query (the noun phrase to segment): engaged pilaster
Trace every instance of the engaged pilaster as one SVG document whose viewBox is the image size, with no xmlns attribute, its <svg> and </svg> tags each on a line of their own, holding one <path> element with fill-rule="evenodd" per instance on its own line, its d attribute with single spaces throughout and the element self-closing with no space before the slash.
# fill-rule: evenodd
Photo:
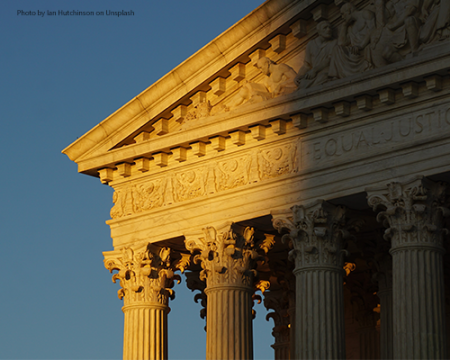
<svg viewBox="0 0 450 360">
<path fill-rule="evenodd" d="M 267 238 L 261 242 L 255 240 L 253 228 L 244 228 L 231 223 L 217 229 L 213 227 L 203 228 L 203 235 L 187 235 L 185 240 L 186 248 L 193 253 L 201 252 L 194 256 L 194 262 L 201 264 L 202 270 L 199 278 L 206 281 L 205 293 L 207 297 L 207 339 L 206 360 L 218 359 L 240 360 L 253 359 L 252 308 L 253 283 L 256 273 L 255 267 L 258 260 L 265 259 L 257 252 L 262 249 L 266 252 L 272 244 L 273 238 Z"/>
<path fill-rule="evenodd" d="M 403 183 L 393 182 L 382 188 L 367 189 L 368 203 L 376 211 L 380 211 L 377 218 L 387 228 L 384 237 L 391 242 L 393 285 L 393 323 L 394 359 L 440 359 L 447 358 L 444 294 L 443 263 L 443 232 L 443 216 L 450 214 L 449 210 L 443 207 L 447 190 L 443 184 L 433 182 L 423 177 L 417 177 L 411 181 Z"/>
<path fill-rule="evenodd" d="M 345 359 L 345 340 L 343 294 L 343 262 L 345 253 L 344 246 L 344 238 L 349 235 L 345 228 L 346 224 L 346 211 L 343 207 L 335 206 L 320 200 L 306 206 L 293 206 L 292 215 L 287 217 L 280 214 L 273 213 L 273 226 L 279 230 L 286 228 L 290 230 L 290 234 L 282 236 L 292 241 L 293 248 L 288 256 L 295 261 L 296 292 L 296 359 Z"/>
<path fill-rule="evenodd" d="M 169 289 L 173 286 L 174 274 L 171 266 L 170 248 L 158 248 L 149 244 L 142 249 L 136 251 L 131 248 L 125 248 L 120 251 L 103 252 L 105 267 L 111 272 L 117 269 L 118 273 L 112 276 L 113 282 L 120 281 L 121 288 L 118 292 L 118 297 L 124 301 L 123 311 L 125 316 L 123 358 L 125 360 L 158 360 L 167 359 L 168 348 L 167 343 L 167 315 L 169 311 L 168 302 L 169 298 L 173 297 L 173 290 Z"/>
</svg>

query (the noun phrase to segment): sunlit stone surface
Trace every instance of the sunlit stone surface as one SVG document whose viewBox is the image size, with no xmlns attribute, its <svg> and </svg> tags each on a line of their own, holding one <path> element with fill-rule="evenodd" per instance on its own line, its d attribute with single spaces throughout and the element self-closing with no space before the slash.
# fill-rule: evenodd
<svg viewBox="0 0 450 360">
<path fill-rule="evenodd" d="M 119 297 L 124 302 L 124 359 L 168 359 L 167 319 L 176 281 L 183 275 L 202 307 L 201 316 L 206 319 L 207 359 L 251 359 L 259 340 L 252 337 L 253 301 L 263 300 L 273 324 L 274 359 L 442 359 L 448 357 L 446 323 L 450 317 L 450 274 L 448 234 L 450 163 L 450 5 L 449 1 L 372 0 L 269 0 L 62 151 L 85 173 L 115 189 L 109 224 L 114 248 L 104 252 L 105 265 L 119 282 Z"/>
</svg>

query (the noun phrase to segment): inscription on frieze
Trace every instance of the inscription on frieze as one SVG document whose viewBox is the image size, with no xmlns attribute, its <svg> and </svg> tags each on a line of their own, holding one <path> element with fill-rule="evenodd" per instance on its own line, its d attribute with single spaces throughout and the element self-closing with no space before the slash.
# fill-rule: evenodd
<svg viewBox="0 0 450 360">
<path fill-rule="evenodd" d="M 304 141 L 302 145 L 302 167 L 314 166 L 332 162 L 355 161 L 373 153 L 383 153 L 411 145 L 415 141 L 446 134 L 450 135 L 450 104 L 446 104 L 382 120 L 372 124 L 345 130 L 324 137 Z"/>
</svg>

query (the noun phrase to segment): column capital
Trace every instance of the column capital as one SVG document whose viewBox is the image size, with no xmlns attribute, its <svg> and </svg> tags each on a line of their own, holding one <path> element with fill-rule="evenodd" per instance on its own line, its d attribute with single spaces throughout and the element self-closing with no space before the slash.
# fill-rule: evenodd
<svg viewBox="0 0 450 360">
<path fill-rule="evenodd" d="M 119 271 L 113 275 L 112 279 L 114 283 L 119 279 L 121 288 L 118 292 L 119 299 L 124 299 L 124 307 L 135 306 L 160 305 L 164 307 L 168 305 L 168 299 L 174 297 L 174 293 L 171 288 L 174 284 L 174 280 L 179 280 L 179 276 L 174 274 L 174 269 L 171 263 L 171 249 L 166 247 L 158 247 L 149 243 L 142 247 L 138 248 L 125 247 L 119 250 L 103 252 L 105 266 L 111 273 L 115 270 Z"/>
<path fill-rule="evenodd" d="M 448 231 L 443 228 L 443 216 L 450 216 L 450 210 L 445 207 L 448 192 L 446 184 L 432 181 L 422 176 L 418 176 L 408 181 L 402 182 L 392 182 L 383 187 L 366 189 L 368 202 L 374 211 L 378 211 L 377 220 L 387 228 L 384 234 L 385 239 L 391 241 L 391 252 L 404 247 L 429 247 L 440 248 L 443 252 L 442 233 Z"/>
<path fill-rule="evenodd" d="M 305 206 L 292 206 L 290 214 L 286 212 L 273 212 L 273 226 L 281 233 L 285 228 L 290 232 L 282 237 L 282 241 L 290 241 L 292 249 L 289 254 L 289 260 L 295 260 L 296 270 L 303 268 L 326 267 L 337 268 L 342 271 L 344 256 L 348 253 L 343 247 L 343 240 L 350 237 L 351 222 L 348 221 L 348 210 L 342 206 L 336 206 L 322 200 L 318 200 Z"/>
<path fill-rule="evenodd" d="M 274 242 L 274 235 L 256 236 L 255 231 L 252 227 L 245 227 L 232 223 L 228 223 L 217 228 L 210 226 L 203 228 L 201 233 L 185 235 L 185 242 L 186 248 L 194 254 L 194 263 L 200 263 L 202 270 L 200 274 L 200 279 L 207 282 L 207 292 L 211 287 L 220 286 L 231 286 L 252 288 L 253 284 L 253 280 L 256 274 L 255 266 L 257 262 L 265 259 L 262 255 L 268 251 Z"/>
</svg>

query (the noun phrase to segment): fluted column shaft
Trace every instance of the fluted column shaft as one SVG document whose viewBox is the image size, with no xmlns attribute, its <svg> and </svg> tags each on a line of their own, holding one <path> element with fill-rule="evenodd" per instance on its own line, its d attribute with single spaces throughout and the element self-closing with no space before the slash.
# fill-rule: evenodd
<svg viewBox="0 0 450 360">
<path fill-rule="evenodd" d="M 207 288 L 205 291 L 208 300 L 207 321 L 206 329 L 207 333 L 206 354 L 206 359 L 227 359 L 231 360 L 238 359 L 253 359 L 253 353 L 252 311 L 252 299 L 253 289 L 244 287 L 222 286 Z"/>
<path fill-rule="evenodd" d="M 273 236 L 258 239 L 253 228 L 240 226 L 232 223 L 227 223 L 217 229 L 211 226 L 203 229 L 202 233 L 186 234 L 185 247 L 194 254 L 194 262 L 201 264 L 202 268 L 199 279 L 206 282 L 205 292 L 207 299 L 207 341 L 206 360 L 253 360 L 252 305 L 252 299 L 254 278 L 257 273 L 255 269 L 257 261 L 265 259 L 258 251 L 266 252 L 273 243 Z"/>
<path fill-rule="evenodd" d="M 274 359 L 277 360 L 285 360 L 290 359 L 290 344 L 285 342 L 286 343 L 280 343 L 271 345 L 271 346 L 274 350 Z"/>
<path fill-rule="evenodd" d="M 167 359 L 168 348 L 167 341 L 167 319 L 168 307 L 156 304 L 149 305 L 125 306 L 123 308 L 125 318 L 124 325 L 124 338 L 123 359 L 132 360 L 160 360 Z"/>
<path fill-rule="evenodd" d="M 122 309 L 124 313 L 124 331 L 123 360 L 164 360 L 168 358 L 167 330 L 167 315 L 169 311 L 168 302 L 173 295 L 172 287 L 174 278 L 180 279 L 173 272 L 174 265 L 170 263 L 170 248 L 160 248 L 148 243 L 144 248 L 139 249 L 125 248 L 120 251 L 103 252 L 105 258 L 104 262 L 106 268 L 111 271 L 118 270 L 113 276 L 113 281 L 119 280 L 121 288 L 118 292 L 118 297 L 124 301 L 124 305 Z"/>
<path fill-rule="evenodd" d="M 296 276 L 296 341 L 296 354 L 295 359 L 345 359 L 345 340 L 343 294 L 343 282 L 342 269 L 330 268 L 295 269 L 294 273 Z"/>
<path fill-rule="evenodd" d="M 266 291 L 264 294 L 264 304 L 267 309 L 273 309 L 274 311 L 267 314 L 265 319 L 269 320 L 271 317 L 274 321 L 274 325 L 272 333 L 274 337 L 275 341 L 272 347 L 274 350 L 275 360 L 284 360 L 292 358 L 294 353 L 291 350 L 291 344 L 294 343 L 291 330 L 295 320 L 290 317 L 289 308 L 290 305 L 295 308 L 295 304 L 290 304 L 293 293 L 291 289 L 295 287 L 295 278 L 291 271 L 289 282 L 277 280 L 285 288 L 283 289 L 272 291 Z M 286 288 L 288 284 L 290 288 Z"/>
<path fill-rule="evenodd" d="M 391 250 L 393 258 L 393 318 L 394 340 L 394 359 L 446 359 L 446 344 L 443 271 L 442 256 L 442 251 L 431 247 L 413 248 L 406 247 Z"/>
<path fill-rule="evenodd" d="M 296 278 L 295 343 L 295 359 L 345 359 L 344 301 L 343 296 L 343 262 L 346 251 L 344 247 L 344 238 L 349 235 L 345 208 L 327 203 L 321 199 L 306 206 L 295 206 L 291 208 L 292 213 L 280 212 L 272 212 L 274 227 L 280 231 L 287 228 L 291 232 L 283 236 L 282 240 L 291 242 L 292 248 L 288 257 L 295 262 L 294 274 Z"/>
<path fill-rule="evenodd" d="M 294 359 L 296 348 L 295 339 L 296 341 L 296 322 L 297 324 L 296 315 L 296 296 L 295 289 L 294 287 L 294 292 L 290 294 L 289 299 L 289 308 L 288 312 L 290 319 L 290 353 L 290 359 Z M 296 278 L 293 282 L 295 287 Z"/>
<path fill-rule="evenodd" d="M 380 359 L 393 359 L 393 334 L 392 293 L 392 287 L 377 291 L 377 294 L 380 299 Z"/>
<path fill-rule="evenodd" d="M 376 327 L 377 323 L 375 313 L 367 314 L 359 319 L 360 326 L 359 330 L 360 346 L 360 359 L 380 359 L 380 339 L 379 334 Z"/>
<path fill-rule="evenodd" d="M 423 177 L 417 177 L 407 182 L 390 184 L 385 188 L 367 190 L 369 203 L 375 210 L 386 209 L 378 214 L 377 219 L 383 223 L 387 229 L 384 238 L 391 241 L 392 268 L 393 334 L 393 358 L 398 359 L 447 359 L 443 270 L 443 216 L 450 214 L 449 210 L 442 206 L 446 198 L 446 184 L 433 182 Z"/>
</svg>

